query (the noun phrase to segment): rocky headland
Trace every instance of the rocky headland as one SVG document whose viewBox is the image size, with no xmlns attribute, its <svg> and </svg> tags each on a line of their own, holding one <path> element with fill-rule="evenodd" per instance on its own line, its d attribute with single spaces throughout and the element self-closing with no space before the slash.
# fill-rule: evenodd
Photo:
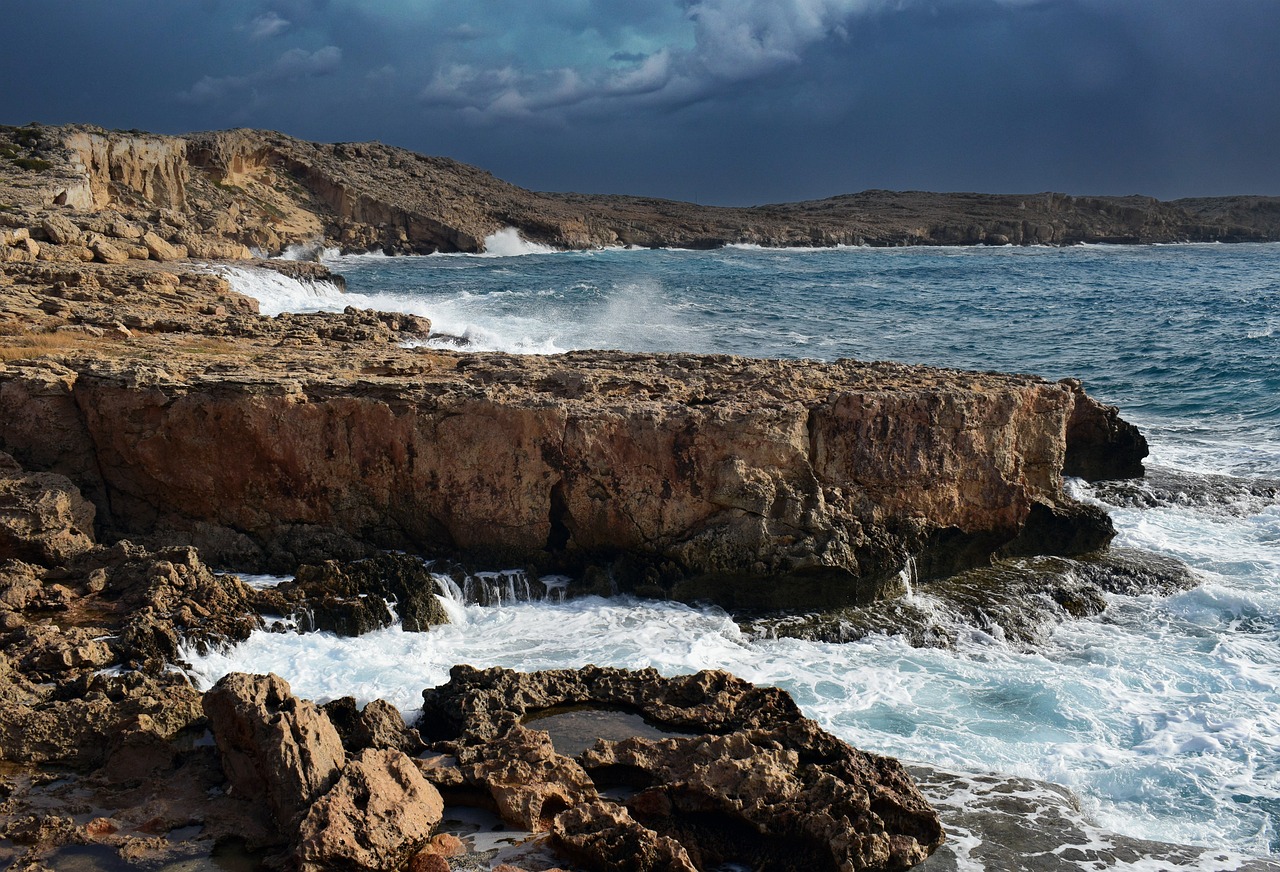
<svg viewBox="0 0 1280 872">
<path fill-rule="evenodd" d="M 805 202 L 747 207 L 718 207 L 640 197 L 533 192 L 505 182 L 475 167 L 378 143 L 317 144 L 266 131 L 240 130 L 172 136 L 80 126 L 50 127 L 0 127 L 0 223 L 31 230 L 30 240 L 9 235 L 0 260 L 36 259 L 41 241 L 74 247 L 67 255 L 99 260 L 248 257 L 250 248 L 273 255 L 290 245 L 324 245 L 351 251 L 385 250 L 390 253 L 478 252 L 492 233 L 513 226 L 527 240 L 567 249 L 619 246 L 709 248 L 739 243 L 773 246 L 896 245 L 969 245 L 1265 241 L 1280 239 L 1280 198 L 1238 196 L 1163 202 L 1139 195 L 1079 197 L 1056 193 L 1019 195 L 870 191 Z"/>
<path fill-rule="evenodd" d="M 456 667 L 449 685 L 424 691 L 424 709 L 411 727 L 385 702 L 299 700 L 280 677 L 230 675 L 202 694 L 182 671 L 183 651 L 243 641 L 272 615 L 295 615 L 297 628 L 357 634 L 399 619 L 420 633 L 445 620 L 424 557 L 466 569 L 520 567 L 529 577 L 568 574 L 567 594 L 615 592 L 716 603 L 789 631 L 779 614 L 820 610 L 837 618 L 806 630 L 818 638 L 853 638 L 838 608 L 892 608 L 910 584 L 949 584 L 978 611 L 994 589 L 1032 596 L 1034 561 L 1069 562 L 1049 598 L 1071 615 L 1101 609 L 1104 589 L 1186 584 L 1178 568 L 1104 551 L 1114 532 L 1106 514 L 1069 496 L 1063 476 L 1109 481 L 1142 475 L 1143 436 L 1074 381 L 852 361 L 821 363 L 586 351 L 546 358 L 423 348 L 427 319 L 369 311 L 265 317 L 217 271 L 219 259 L 285 272 L 298 281 L 340 283 L 319 264 L 248 260 L 299 243 L 408 252 L 475 249 L 503 226 L 556 246 L 1069 241 L 1078 238 L 1268 238 L 1265 203 L 1183 207 L 1151 202 L 974 199 L 964 240 L 919 218 L 844 202 L 743 211 L 520 191 L 472 168 L 379 145 L 317 145 L 250 130 L 172 138 L 92 129 L 26 127 L 0 130 L 0 861 L 0 868 L 207 868 L 212 862 L 306 869 L 478 869 L 494 858 L 439 832 L 446 809 L 474 805 L 533 838 L 522 868 L 700 870 L 748 860 L 768 869 L 895 869 L 946 862 L 940 819 L 899 763 L 848 747 L 804 718 L 787 694 L 710 671 L 680 678 L 593 668 L 530 674 Z M 553 718 L 586 708 L 655 728 L 568 748 Z M 211 568 L 282 573 L 292 580 L 263 589 Z M 1202 852 L 1169 853 L 1189 866 Z"/>
</svg>

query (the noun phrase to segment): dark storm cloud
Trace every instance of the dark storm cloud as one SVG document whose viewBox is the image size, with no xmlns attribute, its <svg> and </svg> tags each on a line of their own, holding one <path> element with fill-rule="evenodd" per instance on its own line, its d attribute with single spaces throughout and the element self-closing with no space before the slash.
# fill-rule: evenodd
<svg viewBox="0 0 1280 872">
<path fill-rule="evenodd" d="M 631 191 L 728 203 L 784 200 L 874 187 L 1123 193 L 1138 191 L 1164 196 L 1239 192 L 1280 193 L 1280 167 L 1271 154 L 1280 131 L 1280 4 L 1270 0 L 769 0 L 488 0 L 484 3 L 327 0 L 207 0 L 192 4 L 129 0 L 105 4 L 50 0 L 9 16 L 0 38 L 0 70 L 9 86 L 0 95 L 0 121 L 83 121 L 172 132 L 242 125 L 271 127 L 311 139 L 376 139 L 471 161 L 530 188 Z"/>
</svg>

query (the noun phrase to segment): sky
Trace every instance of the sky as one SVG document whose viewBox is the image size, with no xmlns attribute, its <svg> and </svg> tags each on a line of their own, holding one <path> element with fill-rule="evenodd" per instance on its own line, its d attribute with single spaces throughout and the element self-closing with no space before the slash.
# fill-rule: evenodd
<svg viewBox="0 0 1280 872">
<path fill-rule="evenodd" d="M 1280 0 L 417 0 L 28 0 L 0 0 L 0 124 L 86 122 L 162 133 L 258 126 L 317 141 L 379 141 L 478 165 L 503 179 L 537 190 L 625 193 L 734 205 L 811 199 L 870 189 L 1183 196 L 1280 193 Z"/>
</svg>

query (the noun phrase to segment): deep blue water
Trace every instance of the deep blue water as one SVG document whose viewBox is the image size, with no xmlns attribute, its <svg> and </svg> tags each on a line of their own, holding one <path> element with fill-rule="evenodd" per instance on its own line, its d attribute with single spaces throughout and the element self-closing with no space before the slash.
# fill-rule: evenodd
<svg viewBox="0 0 1280 872">
<path fill-rule="evenodd" d="M 423 686 L 442 682 L 453 661 L 529 668 L 607 663 L 676 672 L 717 665 L 789 689 L 810 715 L 861 747 L 955 769 L 987 769 L 1055 781 L 1075 789 L 1097 822 L 1130 835 L 1232 848 L 1250 854 L 1280 854 L 1280 504 L 1253 485 L 1280 477 L 1280 244 L 1073 248 L 634 251 L 413 258 L 349 257 L 330 262 L 350 283 L 345 296 L 239 271 L 237 287 L 260 298 L 265 312 L 356 306 L 409 311 L 431 317 L 439 332 L 468 340 L 470 348 L 541 352 L 593 347 L 786 357 L 882 359 L 1081 378 L 1092 395 L 1115 404 L 1148 434 L 1154 467 L 1182 477 L 1187 494 L 1160 493 L 1147 507 L 1109 505 L 1122 544 L 1176 556 L 1197 570 L 1203 584 L 1173 597 L 1116 597 L 1100 618 L 1066 622 L 1036 651 L 972 630 L 954 650 L 919 650 L 889 635 L 846 645 L 749 638 L 723 613 L 667 604 L 595 600 L 482 608 L 454 603 L 455 625 L 423 635 L 389 631 L 356 640 L 262 634 L 229 654 L 199 661 L 209 680 L 231 668 L 280 671 L 305 694 L 383 696 L 411 711 Z M 1079 485 L 1082 499 L 1099 499 L 1103 492 Z"/>
</svg>

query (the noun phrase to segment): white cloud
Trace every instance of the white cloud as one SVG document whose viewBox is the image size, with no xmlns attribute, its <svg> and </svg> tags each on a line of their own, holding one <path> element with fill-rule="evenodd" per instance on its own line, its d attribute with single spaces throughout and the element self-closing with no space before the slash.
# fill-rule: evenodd
<svg viewBox="0 0 1280 872">
<path fill-rule="evenodd" d="M 731 84 L 746 82 L 802 62 L 805 51 L 825 39 L 845 39 L 851 18 L 883 7 L 895 0 L 685 0 L 683 8 L 669 7 L 683 19 L 668 23 L 667 44 L 655 49 L 649 44 L 617 48 L 606 57 L 571 68 L 523 67 L 507 59 L 500 68 L 488 68 L 481 64 L 451 64 L 440 69 L 421 93 L 423 102 L 469 108 L 495 116 L 519 115 L 620 99 L 681 102 L 699 98 Z"/>
<path fill-rule="evenodd" d="M 289 50 L 282 54 L 270 68 L 266 78 L 273 80 L 327 75 L 334 72 L 341 65 L 342 53 L 338 46 L 329 45 L 312 52 L 297 48 Z"/>
<path fill-rule="evenodd" d="M 329 45 L 312 52 L 296 48 L 285 52 L 269 65 L 246 75 L 217 77 L 204 76 L 187 90 L 179 93 L 179 99 L 189 103 L 206 104 L 246 93 L 259 94 L 258 87 L 265 84 L 283 82 L 329 75 L 337 71 L 343 61 L 340 47 Z"/>
<path fill-rule="evenodd" d="M 291 22 L 274 11 L 270 11 L 253 19 L 247 27 L 250 37 L 255 40 L 262 40 L 277 36 L 291 27 Z"/>
</svg>

